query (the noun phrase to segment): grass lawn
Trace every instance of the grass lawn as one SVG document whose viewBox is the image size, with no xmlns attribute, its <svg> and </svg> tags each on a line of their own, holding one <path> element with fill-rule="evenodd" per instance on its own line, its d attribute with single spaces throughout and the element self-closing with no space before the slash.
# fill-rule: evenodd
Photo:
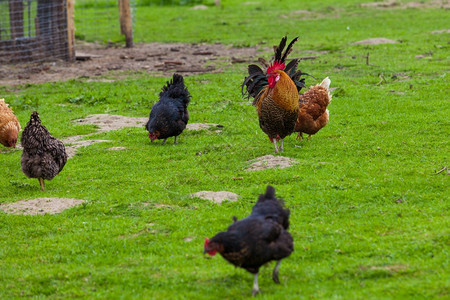
<svg viewBox="0 0 450 300">
<path fill-rule="evenodd" d="M 202 11 L 174 6 L 137 7 L 135 38 L 137 42 L 219 42 L 239 47 L 278 43 L 283 35 L 301 37 L 290 57 L 318 54 L 318 59 L 301 61 L 300 68 L 320 80 L 329 75 L 334 88 L 329 124 L 309 141 L 296 141 L 294 134 L 286 139 L 284 156 L 296 159 L 298 163 L 290 168 L 248 172 L 251 159 L 273 153 L 273 146 L 259 128 L 255 108 L 240 95 L 240 85 L 246 73 L 246 64 L 223 65 L 223 73 L 188 76 L 185 81 L 193 97 L 190 106 L 191 122 L 209 122 L 223 125 L 222 131 L 184 131 L 176 146 L 170 138 L 165 145 L 150 142 L 144 128 L 129 128 L 92 135 L 87 138 L 111 141 L 81 148 L 54 180 L 47 182 L 45 192 L 40 192 L 38 180 L 26 178 L 20 167 L 21 151 L 7 151 L 0 147 L 0 204 L 41 197 L 60 197 L 84 199 L 84 204 L 55 215 L 32 216 L 0 214 L 0 298 L 36 298 L 173 299 L 244 299 L 251 295 L 252 275 L 229 264 L 218 256 L 209 260 L 202 258 L 203 240 L 227 228 L 233 215 L 242 218 L 249 214 L 258 196 L 270 183 L 291 210 L 291 231 L 295 244 L 295 252 L 282 263 L 279 286 L 271 280 L 272 264 L 260 271 L 260 299 L 424 299 L 449 297 L 449 225 L 448 170 L 435 174 L 448 164 L 449 142 L 449 33 L 431 34 L 449 27 L 448 12 L 430 0 L 405 9 L 406 1 L 399 1 L 397 6 L 380 9 L 361 5 L 364 1 L 256 1 L 244 3 L 230 0 Z M 0 86 L 0 96 L 10 103 L 24 128 L 33 110 L 38 110 L 44 125 L 58 138 L 95 132 L 93 125 L 80 125 L 70 121 L 92 114 L 106 113 L 137 117 L 146 117 L 167 79 L 137 72 L 114 82 L 92 82 L 82 78 L 67 81 L 14 87 Z M 239 201 L 217 204 L 188 195 L 202 190 L 235 192 L 240 195 Z M 396 44 L 352 45 L 357 41 L 378 36 L 400 41 Z M 127 147 L 122 151 L 109 151 L 114 146 Z M 308 76 L 307 85 L 317 84 L 316 80 Z M 82 33 L 87 40 L 94 32 L 88 31 Z M 94 8 L 88 8 L 83 13 L 94 14 Z M 267 59 L 271 53 L 260 53 Z"/>
</svg>

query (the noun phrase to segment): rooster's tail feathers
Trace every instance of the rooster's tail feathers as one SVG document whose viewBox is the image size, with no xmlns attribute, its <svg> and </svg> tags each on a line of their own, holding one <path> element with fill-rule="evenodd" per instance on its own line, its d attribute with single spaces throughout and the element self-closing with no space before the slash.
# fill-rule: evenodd
<svg viewBox="0 0 450 300">
<path fill-rule="evenodd" d="M 170 81 L 168 81 L 166 85 L 162 88 L 162 92 L 160 93 L 160 97 L 164 96 L 164 95 L 174 99 L 180 99 L 182 100 L 185 107 L 189 104 L 191 95 L 190 94 L 184 83 L 184 79 L 183 76 L 175 73 Z"/>
<path fill-rule="evenodd" d="M 287 57 L 291 52 L 292 51 L 292 47 L 298 39 L 298 37 L 294 38 L 289 44 L 283 54 L 283 51 L 286 45 L 287 38 L 285 35 L 280 42 L 281 43 L 277 46 L 274 46 L 274 51 L 275 55 L 274 59 L 275 61 L 279 61 L 280 63 L 284 63 Z"/>
</svg>

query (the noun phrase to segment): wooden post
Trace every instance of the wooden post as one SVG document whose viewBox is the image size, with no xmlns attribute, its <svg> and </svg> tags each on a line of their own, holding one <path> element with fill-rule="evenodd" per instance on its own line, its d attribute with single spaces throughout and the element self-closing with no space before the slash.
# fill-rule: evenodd
<svg viewBox="0 0 450 300">
<path fill-rule="evenodd" d="M 132 48 L 133 46 L 133 33 L 132 22 L 130 5 L 130 1 L 128 0 L 118 0 L 121 29 L 121 33 L 125 35 L 126 43 L 126 47 L 128 48 Z"/>
<path fill-rule="evenodd" d="M 21 38 L 24 37 L 23 18 L 23 1 L 21 0 L 9 0 L 9 7 L 10 23 L 10 27 L 11 39 L 14 40 L 17 38 Z"/>
<path fill-rule="evenodd" d="M 75 49 L 74 45 L 75 39 L 75 33 L 74 16 L 74 12 L 75 0 L 67 0 L 67 7 L 66 5 L 67 12 L 66 17 L 67 15 L 67 50 L 68 54 L 67 57 L 69 61 L 74 61 L 75 59 Z"/>
</svg>

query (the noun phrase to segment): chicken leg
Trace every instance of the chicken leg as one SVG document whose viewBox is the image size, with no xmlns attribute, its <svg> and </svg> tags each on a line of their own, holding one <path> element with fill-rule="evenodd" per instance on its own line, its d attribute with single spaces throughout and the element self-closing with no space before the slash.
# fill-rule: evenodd
<svg viewBox="0 0 450 300">
<path fill-rule="evenodd" d="M 43 192 L 45 190 L 45 186 L 44 179 L 40 177 L 38 179 L 40 183 L 41 189 Z"/>
<path fill-rule="evenodd" d="M 177 144 L 177 136 L 175 136 L 174 143 L 175 144 Z"/>
<path fill-rule="evenodd" d="M 254 280 L 252 292 L 252 296 L 256 296 L 256 294 L 258 294 L 260 292 L 258 284 L 258 274 L 257 272 L 254 276 Z"/>
<path fill-rule="evenodd" d="M 278 153 L 277 141 L 275 137 L 272 141 L 273 141 L 275 149 L 275 153 Z"/>
<path fill-rule="evenodd" d="M 279 275 L 280 263 L 281 265 L 281 260 L 278 260 L 275 267 L 273 271 L 272 278 L 273 279 L 275 283 L 279 284 L 280 283 L 278 273 Z"/>
<path fill-rule="evenodd" d="M 282 152 L 283 152 L 284 148 L 283 150 L 283 139 L 281 139 L 280 144 L 279 151 Z"/>
</svg>

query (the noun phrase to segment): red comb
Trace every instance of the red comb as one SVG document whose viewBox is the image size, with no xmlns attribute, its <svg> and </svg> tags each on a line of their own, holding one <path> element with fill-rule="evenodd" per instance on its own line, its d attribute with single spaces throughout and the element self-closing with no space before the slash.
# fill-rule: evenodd
<svg viewBox="0 0 450 300">
<path fill-rule="evenodd" d="M 285 64 L 283 63 L 278 62 L 280 61 L 275 61 L 268 67 L 267 72 L 268 74 L 272 73 L 276 70 L 284 70 L 285 66 Z"/>
<path fill-rule="evenodd" d="M 209 243 L 209 238 L 206 237 L 205 240 L 204 247 L 206 247 Z"/>
</svg>

